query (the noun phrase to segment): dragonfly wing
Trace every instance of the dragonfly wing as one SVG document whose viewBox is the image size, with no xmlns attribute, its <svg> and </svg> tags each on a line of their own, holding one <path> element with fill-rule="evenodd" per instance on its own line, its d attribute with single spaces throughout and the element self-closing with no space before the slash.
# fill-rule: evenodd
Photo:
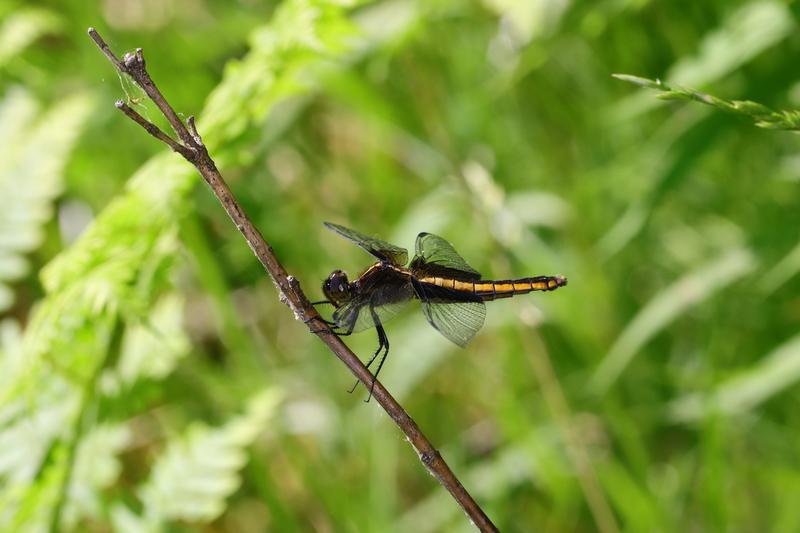
<svg viewBox="0 0 800 533">
<path fill-rule="evenodd" d="M 483 326 L 486 314 L 485 303 L 478 297 L 430 285 L 416 284 L 415 286 L 422 304 L 423 311 L 430 324 L 445 337 L 463 348 Z"/>
<path fill-rule="evenodd" d="M 339 225 L 328 222 L 324 222 L 325 226 L 335 232 L 351 241 L 378 259 L 399 266 L 404 266 L 408 261 L 408 254 L 407 250 L 396 246 L 376 238 L 370 237 L 355 230 Z"/>
<path fill-rule="evenodd" d="M 384 324 L 402 311 L 412 299 L 414 294 L 410 283 L 402 286 L 392 285 L 377 288 L 368 294 L 355 298 L 335 311 L 332 318 L 339 328 L 346 331 L 359 332 L 376 326 L 372 312 L 374 312 L 380 322 Z"/>
<path fill-rule="evenodd" d="M 417 275 L 437 275 L 447 277 L 453 277 L 458 279 L 477 280 L 481 278 L 481 274 L 473 268 L 460 256 L 449 242 L 435 234 L 427 233 L 419 233 L 416 242 L 416 254 L 411 264 L 411 268 Z"/>
<path fill-rule="evenodd" d="M 483 325 L 485 320 L 486 310 L 483 302 L 465 302 L 437 303 L 423 302 L 422 306 L 426 317 L 433 327 L 448 339 L 463 348 L 474 336 Z"/>
</svg>

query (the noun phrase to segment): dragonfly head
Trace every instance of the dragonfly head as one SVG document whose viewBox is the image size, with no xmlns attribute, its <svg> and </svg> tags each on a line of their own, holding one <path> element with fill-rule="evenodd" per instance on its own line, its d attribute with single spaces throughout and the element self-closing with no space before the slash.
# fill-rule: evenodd
<svg viewBox="0 0 800 533">
<path fill-rule="evenodd" d="M 346 273 L 340 270 L 337 270 L 332 272 L 328 278 L 324 282 L 322 288 L 324 295 L 337 307 L 338 307 L 349 301 L 352 297 L 351 290 Z"/>
</svg>

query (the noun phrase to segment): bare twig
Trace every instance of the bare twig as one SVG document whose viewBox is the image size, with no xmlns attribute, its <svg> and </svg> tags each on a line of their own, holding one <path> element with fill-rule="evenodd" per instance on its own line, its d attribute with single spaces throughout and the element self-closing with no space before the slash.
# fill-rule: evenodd
<svg viewBox="0 0 800 533">
<path fill-rule="evenodd" d="M 368 389 L 373 386 L 373 377 L 360 360 L 328 326 L 308 300 L 296 279 L 288 274 L 275 255 L 272 249 L 247 216 L 231 192 L 202 142 L 192 116 L 184 124 L 157 88 L 146 69 L 142 49 L 126 54 L 122 60 L 117 58 L 96 30 L 89 28 L 89 35 L 114 66 L 121 72 L 131 77 L 147 94 L 167 119 L 180 141 L 176 141 L 122 102 L 117 102 L 117 107 L 149 133 L 181 155 L 197 169 L 216 196 L 276 285 L 281 301 L 288 305 L 297 319 L 302 320 L 330 349 Z M 496 527 L 467 491 L 415 422 L 379 381 L 374 381 L 373 397 L 404 433 L 426 468 L 450 493 L 474 524 L 482 531 L 497 531 Z"/>
<path fill-rule="evenodd" d="M 180 154 L 185 158 L 191 157 L 191 151 L 179 143 L 175 141 L 152 123 L 148 121 L 121 100 L 114 105 L 134 121 L 144 128 L 150 134 L 157 139 L 168 145 L 174 151 Z"/>
</svg>

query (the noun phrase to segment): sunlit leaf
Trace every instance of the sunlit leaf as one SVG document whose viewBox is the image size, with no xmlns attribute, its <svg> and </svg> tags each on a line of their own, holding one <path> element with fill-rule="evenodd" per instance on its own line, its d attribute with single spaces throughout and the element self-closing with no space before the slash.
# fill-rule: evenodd
<svg viewBox="0 0 800 533">
<path fill-rule="evenodd" d="M 51 218 L 53 201 L 61 192 L 63 184 L 63 170 L 72 149 L 93 106 L 92 101 L 85 93 L 66 98 L 45 112 L 37 112 L 38 105 L 24 89 L 17 88 L 10 91 L 0 103 L 0 197 L 3 201 L 3 208 L 0 212 L 0 312 L 12 304 L 10 289 L 2 283 L 16 280 L 27 274 L 29 266 L 23 256 L 36 249 L 42 241 L 42 226 Z"/>
<path fill-rule="evenodd" d="M 102 515 L 104 506 L 100 492 L 110 487 L 116 482 L 122 468 L 118 455 L 122 451 L 129 445 L 132 436 L 128 427 L 120 425 L 98 425 L 82 438 L 75 457 L 62 520 L 62 524 L 69 529 L 74 529 L 81 519 L 94 517 Z"/>
<path fill-rule="evenodd" d="M 691 394 L 675 400 L 669 407 L 669 415 L 674 421 L 691 422 L 716 413 L 732 416 L 748 412 L 756 408 L 762 403 L 779 394 L 800 380 L 800 336 L 795 336 L 780 345 L 753 365 L 721 383 L 708 392 Z"/>
</svg>

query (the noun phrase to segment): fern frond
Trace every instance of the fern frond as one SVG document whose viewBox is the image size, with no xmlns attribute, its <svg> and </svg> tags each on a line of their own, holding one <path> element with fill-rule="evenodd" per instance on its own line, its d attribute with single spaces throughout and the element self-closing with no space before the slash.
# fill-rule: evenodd
<svg viewBox="0 0 800 533">
<path fill-rule="evenodd" d="M 36 483 L 17 483 L 11 484 L 0 493 L 0 531 L 19 531 L 44 532 L 49 530 L 51 515 L 51 510 L 58 500 L 60 490 L 67 472 L 68 453 L 66 443 L 56 443 L 49 454 L 50 458 L 37 477 Z"/>
<path fill-rule="evenodd" d="M 178 254 L 177 227 L 190 204 L 189 192 L 198 180 L 192 168 L 174 154 L 163 153 L 145 164 L 130 180 L 127 191 L 108 206 L 76 242 L 43 270 L 41 277 L 47 295 L 37 307 L 26 329 L 22 345 L 25 362 L 8 377 L 11 386 L 0 391 L 0 434 L 59 405 L 67 407 L 52 416 L 51 425 L 58 430 L 41 436 L 41 448 L 64 447 L 67 459 L 54 463 L 52 454 L 31 454 L 25 473 L 51 471 L 61 474 L 62 490 L 55 500 L 41 500 L 39 512 L 51 514 L 51 527 L 66 499 L 64 478 L 69 478 L 84 430 L 82 415 L 97 402 L 98 378 L 111 353 L 115 353 L 118 328 L 145 326 L 154 304 L 171 288 L 172 265 Z M 279 102 L 314 89 L 314 73 L 347 64 L 366 44 L 360 30 L 349 23 L 347 3 L 322 0 L 289 0 L 277 8 L 273 22 L 253 34 L 250 54 L 227 67 L 224 79 L 212 95 L 198 123 L 206 145 L 221 166 L 248 157 L 250 145 L 233 142 L 250 127 L 263 121 L 267 113 Z M 211 516 L 238 482 L 234 474 L 245 459 L 242 450 L 254 437 L 257 415 L 253 414 L 229 426 L 219 435 L 198 430 L 197 443 L 214 451 L 221 463 L 202 463 L 206 473 L 220 472 L 205 498 L 196 499 L 205 510 L 165 509 L 165 516 Z M 10 501 L 2 510 L 17 523 L 24 524 L 21 499 L 6 500 L 9 493 L 22 485 L 8 486 L 0 471 L 0 501 Z M 32 498 L 42 490 L 43 477 L 26 478 L 25 494 Z M 149 491 L 161 490 L 160 478 L 153 476 Z M 42 391 L 58 390 L 58 398 Z"/>
<path fill-rule="evenodd" d="M 145 322 L 130 326 L 125 334 L 119 361 L 114 369 L 110 369 L 102 379 L 105 384 L 110 385 L 112 381 L 122 385 L 130 385 L 142 378 L 161 379 L 170 374 L 180 359 L 188 354 L 190 348 L 189 341 L 183 328 L 184 308 L 184 301 L 179 295 L 172 293 L 160 299 Z M 104 393 L 110 392 L 104 388 Z"/>
<path fill-rule="evenodd" d="M 42 241 L 42 227 L 52 216 L 52 202 L 62 191 L 64 166 L 93 106 L 92 100 L 84 93 L 66 98 L 44 113 L 38 113 L 38 106 L 24 89 L 17 88 L 10 91 L 0 104 L 0 197 L 2 201 L 0 212 L 0 313 L 13 303 L 13 293 L 5 283 L 19 279 L 29 271 L 24 255 L 37 248 Z"/>
<path fill-rule="evenodd" d="M 22 346 L 22 333 L 19 325 L 14 319 L 7 319 L 0 322 L 0 389 L 8 388 L 10 381 L 10 377 L 14 375 L 23 363 Z"/>
<path fill-rule="evenodd" d="M 139 491 L 148 523 L 157 524 L 172 520 L 183 520 L 197 522 L 208 522 L 220 515 L 225 507 L 225 499 L 237 489 L 240 483 L 239 471 L 247 462 L 246 448 L 251 445 L 273 415 L 280 400 L 280 395 L 275 389 L 267 389 L 250 400 L 246 413 L 231 420 L 222 427 L 214 429 L 199 424 L 192 427 L 182 436 L 170 443 L 154 465 L 149 479 Z"/>
<path fill-rule="evenodd" d="M 117 479 L 122 468 L 118 456 L 129 444 L 131 439 L 130 429 L 124 425 L 100 425 L 90 430 L 81 441 L 77 451 L 69 485 L 67 498 L 61 524 L 68 530 L 74 530 L 82 518 L 102 516 L 103 506 L 100 495 L 102 490 L 111 486 Z"/>
</svg>

